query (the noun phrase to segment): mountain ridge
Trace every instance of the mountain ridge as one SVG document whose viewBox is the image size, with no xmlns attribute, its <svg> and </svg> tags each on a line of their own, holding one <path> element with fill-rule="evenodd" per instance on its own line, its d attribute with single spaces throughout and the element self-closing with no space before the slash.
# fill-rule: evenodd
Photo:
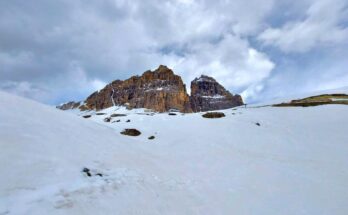
<svg viewBox="0 0 348 215">
<path fill-rule="evenodd" d="M 176 111 L 186 113 L 204 111 L 225 109 L 243 105 L 243 101 L 241 96 L 237 94 L 234 95 L 227 90 L 213 78 L 208 76 L 202 75 L 199 79 L 197 78 L 191 82 L 191 96 L 186 91 L 186 86 L 179 75 L 177 75 L 170 69 L 167 66 L 161 65 L 154 71 L 147 70 L 141 76 L 137 75 L 125 80 L 114 80 L 102 89 L 93 93 L 81 104 L 81 102 L 69 102 L 56 107 L 63 110 L 75 109 L 78 108 L 82 111 L 89 110 L 101 110 L 109 107 L 118 105 L 125 106 L 130 109 L 137 108 L 145 108 L 160 112 Z"/>
</svg>

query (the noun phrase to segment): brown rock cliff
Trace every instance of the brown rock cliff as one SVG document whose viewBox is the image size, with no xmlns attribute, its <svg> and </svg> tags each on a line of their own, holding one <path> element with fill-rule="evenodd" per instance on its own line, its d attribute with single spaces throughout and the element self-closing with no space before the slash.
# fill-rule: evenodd
<svg viewBox="0 0 348 215">
<path fill-rule="evenodd" d="M 85 102 L 86 109 L 94 109 L 99 110 L 110 107 L 114 105 L 125 105 L 130 108 L 145 108 L 154 110 L 160 112 L 164 112 L 175 109 L 181 112 L 192 112 L 190 105 L 189 98 L 186 92 L 186 88 L 180 76 L 174 74 L 173 71 L 166 67 L 161 65 L 159 68 L 154 71 L 147 71 L 140 76 L 134 76 L 124 81 L 116 80 L 98 92 L 94 93 L 87 98 Z"/>
</svg>

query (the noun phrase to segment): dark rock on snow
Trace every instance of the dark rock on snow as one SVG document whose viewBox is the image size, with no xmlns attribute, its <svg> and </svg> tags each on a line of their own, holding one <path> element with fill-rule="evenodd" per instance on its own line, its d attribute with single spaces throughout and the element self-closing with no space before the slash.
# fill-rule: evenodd
<svg viewBox="0 0 348 215">
<path fill-rule="evenodd" d="M 91 177 L 92 176 L 90 172 L 90 169 L 87 168 L 83 168 L 82 172 L 83 172 L 89 177 Z"/>
<path fill-rule="evenodd" d="M 121 134 L 131 136 L 138 136 L 142 133 L 136 129 L 125 129 L 125 130 L 121 132 Z"/>
<path fill-rule="evenodd" d="M 110 122 L 111 121 L 111 117 L 106 117 L 105 119 L 104 117 L 104 122 Z"/>
<path fill-rule="evenodd" d="M 119 117 L 128 116 L 125 114 L 119 114 L 115 113 L 110 115 L 112 117 Z"/>
<path fill-rule="evenodd" d="M 207 118 L 220 118 L 225 117 L 225 114 L 221 112 L 210 112 L 203 114 L 202 117 Z"/>
</svg>

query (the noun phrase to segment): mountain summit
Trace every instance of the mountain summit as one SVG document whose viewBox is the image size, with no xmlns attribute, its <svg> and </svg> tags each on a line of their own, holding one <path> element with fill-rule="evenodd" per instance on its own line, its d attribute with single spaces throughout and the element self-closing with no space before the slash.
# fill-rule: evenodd
<svg viewBox="0 0 348 215">
<path fill-rule="evenodd" d="M 190 106 L 189 97 L 186 92 L 186 88 L 180 76 L 174 74 L 174 72 L 165 66 L 160 65 L 155 71 L 146 71 L 140 76 L 133 76 L 125 81 L 118 80 L 114 81 L 101 90 L 94 93 L 87 98 L 82 108 L 85 109 L 92 109 L 99 110 L 118 105 L 124 105 L 131 109 L 134 108 L 143 108 L 152 109 L 160 112 L 164 112 L 173 109 L 183 112 L 190 112 L 192 111 Z"/>
<path fill-rule="evenodd" d="M 233 95 L 228 91 L 213 78 L 208 76 L 202 75 L 201 77 L 194 79 L 191 83 L 191 98 L 190 96 L 191 107 L 194 112 L 205 111 L 224 109 L 231 108 L 231 107 L 243 105 L 243 101 L 241 95 Z"/>
<path fill-rule="evenodd" d="M 145 108 L 160 112 L 165 112 L 175 110 L 186 113 L 212 110 L 225 109 L 244 104 L 240 95 L 233 95 L 229 92 L 214 79 L 207 76 L 203 76 L 191 82 L 191 97 L 187 94 L 185 85 L 180 76 L 175 74 L 171 69 L 161 64 L 156 70 L 144 72 L 141 76 L 133 76 L 125 81 L 116 80 L 105 86 L 102 90 L 94 92 L 86 99 L 82 105 L 77 105 L 78 103 L 71 102 L 56 107 L 63 110 L 77 108 L 81 110 L 99 110 L 118 105 L 122 105 L 126 106 L 130 109 L 135 108 Z"/>
</svg>

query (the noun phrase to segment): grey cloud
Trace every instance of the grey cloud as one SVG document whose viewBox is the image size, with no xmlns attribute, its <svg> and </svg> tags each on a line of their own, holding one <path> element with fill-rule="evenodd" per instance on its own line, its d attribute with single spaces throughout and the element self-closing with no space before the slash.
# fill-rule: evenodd
<svg viewBox="0 0 348 215">
<path fill-rule="evenodd" d="M 348 32 L 348 26 L 344 22 L 348 17 L 347 2 L 343 0 L 319 0 L 321 1 L 316 1 L 309 5 L 306 12 L 306 16 L 303 20 L 293 21 L 291 20 L 287 22 L 280 28 L 269 28 L 267 29 L 259 35 L 258 39 L 268 45 L 277 47 L 286 52 L 306 52 L 313 48 L 316 48 L 320 46 L 330 46 L 344 43 L 347 44 Z"/>
<path fill-rule="evenodd" d="M 231 90 L 249 97 L 258 97 L 267 87 L 267 81 L 274 73 L 278 73 L 278 57 L 270 55 L 263 47 L 251 42 L 270 25 L 269 20 L 281 5 L 275 0 L 239 0 L 231 1 L 217 0 L 169 0 L 165 1 L 155 0 L 144 1 L 104 0 L 81 1 L 60 0 L 54 1 L 38 0 L 28 1 L 12 0 L 10 1 L 0 1 L 0 71 L 1 89 L 36 99 L 43 102 L 52 104 L 66 100 L 79 100 L 114 79 L 123 79 L 150 69 L 154 69 L 160 64 L 166 64 L 182 75 L 186 83 L 202 73 L 214 76 Z M 310 7 L 314 2 L 306 1 L 305 6 L 295 4 L 294 8 Z M 299 12 L 292 16 L 300 16 Z"/>
</svg>

